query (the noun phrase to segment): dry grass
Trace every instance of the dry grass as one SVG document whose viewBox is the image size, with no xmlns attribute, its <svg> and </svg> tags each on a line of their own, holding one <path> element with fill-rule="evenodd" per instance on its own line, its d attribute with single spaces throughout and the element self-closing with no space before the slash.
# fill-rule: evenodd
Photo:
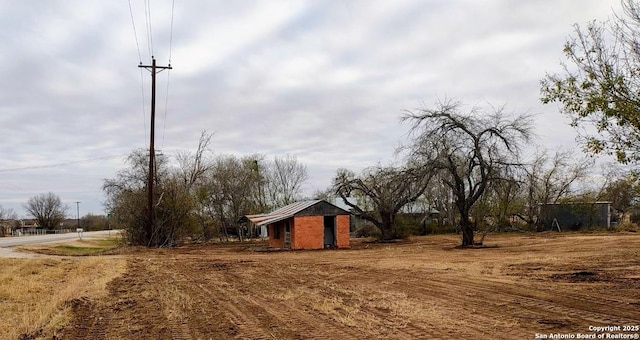
<svg viewBox="0 0 640 340">
<path fill-rule="evenodd" d="M 69 242 L 44 244 L 39 244 L 17 247 L 19 251 L 33 252 L 41 254 L 63 256 L 85 256 L 111 254 L 123 245 L 122 239 L 118 236 L 112 236 L 112 237 L 100 239 L 86 238 L 82 240 L 77 240 Z"/>
<path fill-rule="evenodd" d="M 51 338 L 58 328 L 67 322 L 71 316 L 70 309 L 67 302 L 73 299 L 87 296 L 99 298 L 105 294 L 107 283 L 124 272 L 126 263 L 124 259 L 100 257 L 91 258 L 45 258 L 23 259 L 0 259 L 0 309 L 3 313 L 3 321 L 0 327 L 0 339 L 17 339 L 20 335 L 25 334 L 41 337 Z"/>
</svg>

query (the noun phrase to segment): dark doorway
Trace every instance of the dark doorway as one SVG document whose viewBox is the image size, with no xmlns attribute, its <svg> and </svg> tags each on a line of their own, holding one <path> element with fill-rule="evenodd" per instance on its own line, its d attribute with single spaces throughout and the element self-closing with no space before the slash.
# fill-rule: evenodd
<svg viewBox="0 0 640 340">
<path fill-rule="evenodd" d="M 290 222 L 288 219 L 286 222 L 285 220 L 284 235 L 284 248 L 286 249 L 290 249 L 291 247 L 291 237 Z"/>
<path fill-rule="evenodd" d="M 336 246 L 336 216 L 324 216 L 324 248 L 332 248 Z"/>
</svg>

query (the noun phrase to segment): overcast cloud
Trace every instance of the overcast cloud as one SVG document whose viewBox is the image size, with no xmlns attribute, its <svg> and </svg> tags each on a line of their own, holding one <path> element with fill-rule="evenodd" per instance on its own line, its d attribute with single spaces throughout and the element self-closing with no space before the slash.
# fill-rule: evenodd
<svg viewBox="0 0 640 340">
<path fill-rule="evenodd" d="M 607 19 L 621 4 L 616 0 L 503 0 L 263 1 L 175 1 L 172 40 L 171 35 L 171 1 L 150 1 L 153 53 L 161 66 L 171 61 L 174 70 L 158 74 L 156 145 L 167 156 L 178 150 L 195 148 L 202 129 L 216 132 L 211 145 L 216 153 L 280 155 L 293 154 L 308 167 L 310 178 L 306 192 L 327 188 L 337 168 L 344 167 L 357 171 L 372 164 L 394 162 L 393 149 L 406 138 L 407 127 L 398 121 L 404 110 L 433 105 L 437 98 L 459 98 L 467 104 L 507 105 L 508 111 L 536 113 L 538 143 L 549 148 L 575 148 L 575 135 L 556 106 L 539 103 L 539 82 L 546 72 L 559 71 L 563 45 L 576 23 Z M 137 67 L 138 62 L 151 63 L 143 0 L 130 0 L 139 47 L 138 51 L 128 1 L 68 0 L 0 1 L 0 175 L 0 205 L 25 216 L 21 205 L 34 195 L 53 191 L 60 196 L 75 217 L 75 201 L 81 201 L 80 214 L 103 214 L 101 184 L 124 166 L 124 157 L 135 148 L 148 148 L 150 75 Z"/>
</svg>

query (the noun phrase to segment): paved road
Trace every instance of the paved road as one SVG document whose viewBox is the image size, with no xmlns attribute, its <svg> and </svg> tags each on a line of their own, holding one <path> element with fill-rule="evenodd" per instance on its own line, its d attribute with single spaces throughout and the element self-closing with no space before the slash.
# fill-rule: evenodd
<svg viewBox="0 0 640 340">
<path fill-rule="evenodd" d="M 0 257 L 34 257 L 34 255 L 29 253 L 23 253 L 17 252 L 10 248 L 15 246 L 22 245 L 43 243 L 56 242 L 75 240 L 79 238 L 78 233 L 67 233 L 63 234 L 56 234 L 38 235 L 11 237 L 4 237 L 0 238 Z M 112 231 L 106 231 L 84 232 L 82 236 L 84 238 L 91 238 L 102 237 L 119 232 L 111 230 Z"/>
</svg>

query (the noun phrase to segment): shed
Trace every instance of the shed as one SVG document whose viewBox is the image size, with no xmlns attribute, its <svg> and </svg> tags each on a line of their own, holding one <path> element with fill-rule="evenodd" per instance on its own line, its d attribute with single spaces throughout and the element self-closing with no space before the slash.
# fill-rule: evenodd
<svg viewBox="0 0 640 340">
<path fill-rule="evenodd" d="M 539 213 L 541 221 L 545 229 L 576 230 L 583 228 L 603 227 L 610 228 L 612 219 L 611 202 L 606 201 L 602 202 L 591 202 L 543 204 L 539 206 Z"/>
<path fill-rule="evenodd" d="M 241 221 L 250 221 L 257 226 L 267 226 L 269 245 L 271 247 L 290 249 L 349 248 L 350 213 L 334 205 L 323 200 L 299 201 L 280 208 L 270 213 L 244 216 Z"/>
</svg>

